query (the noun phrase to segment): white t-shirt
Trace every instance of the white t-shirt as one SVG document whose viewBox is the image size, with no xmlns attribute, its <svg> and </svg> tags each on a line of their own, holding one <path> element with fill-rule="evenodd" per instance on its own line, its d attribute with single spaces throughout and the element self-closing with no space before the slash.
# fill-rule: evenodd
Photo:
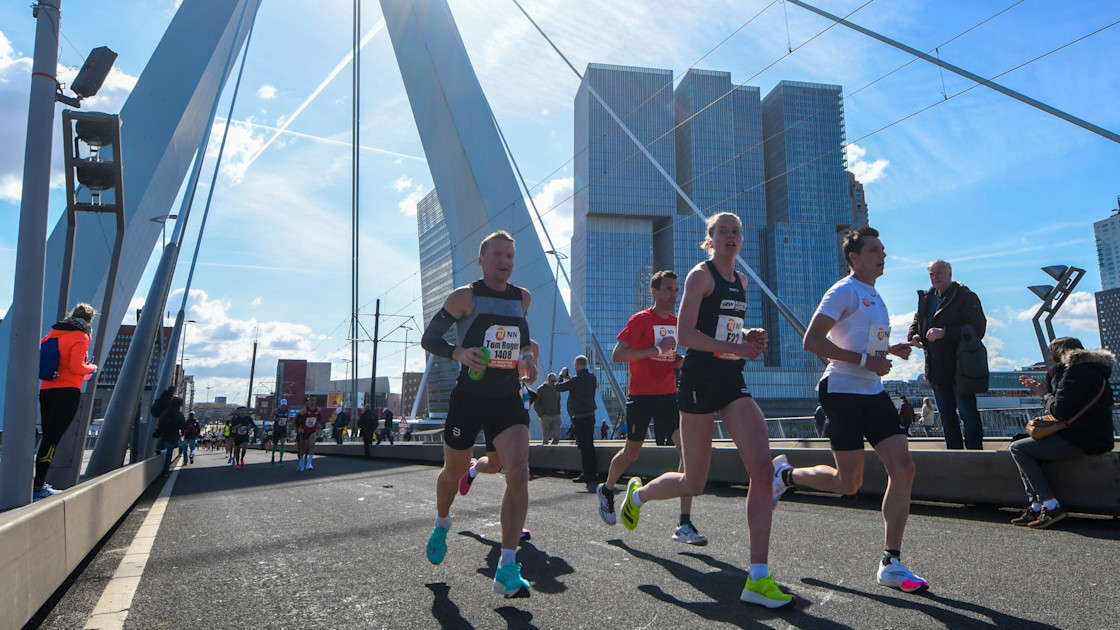
<svg viewBox="0 0 1120 630">
<path fill-rule="evenodd" d="M 888 311 L 883 300 L 874 287 L 849 276 L 835 283 L 825 294 L 816 312 L 832 318 L 837 322 L 827 335 L 828 339 L 843 349 L 887 358 L 887 351 L 890 345 L 890 327 Z M 821 379 L 828 378 L 828 392 L 833 393 L 844 393 L 870 395 L 878 394 L 884 390 L 880 376 L 858 364 L 844 361 L 830 360 Z"/>
</svg>

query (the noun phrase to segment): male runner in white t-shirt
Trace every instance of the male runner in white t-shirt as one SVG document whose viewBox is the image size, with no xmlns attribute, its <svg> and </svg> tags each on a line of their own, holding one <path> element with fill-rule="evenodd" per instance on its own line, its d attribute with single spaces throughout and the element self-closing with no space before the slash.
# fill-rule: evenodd
<svg viewBox="0 0 1120 630">
<path fill-rule="evenodd" d="M 774 507 L 787 488 L 798 485 L 844 495 L 857 493 L 863 481 L 865 436 L 884 464 L 889 480 L 882 504 L 885 524 L 885 548 L 877 570 L 877 583 L 907 592 L 927 590 L 929 584 L 909 570 L 900 560 L 903 535 L 909 512 L 911 490 L 915 472 L 905 433 L 898 427 L 898 415 L 880 380 L 892 367 L 889 354 L 908 360 L 912 348 L 906 343 L 890 344 L 890 325 L 886 306 L 873 285 L 883 273 L 886 255 L 877 230 L 867 227 L 846 233 L 842 248 L 852 273 L 832 286 L 823 298 L 810 323 L 802 344 L 806 350 L 830 360 L 818 387 L 819 401 L 827 417 L 826 432 L 837 467 L 823 465 L 806 468 L 793 468 L 782 454 L 774 459 Z"/>
</svg>

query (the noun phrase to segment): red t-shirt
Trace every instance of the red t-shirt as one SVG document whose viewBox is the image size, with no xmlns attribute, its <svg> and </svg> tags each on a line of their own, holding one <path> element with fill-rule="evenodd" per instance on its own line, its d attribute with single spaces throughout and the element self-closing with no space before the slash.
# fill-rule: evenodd
<svg viewBox="0 0 1120 630">
<path fill-rule="evenodd" d="M 674 368 L 676 352 L 630 362 L 630 379 L 628 389 L 629 395 L 657 395 L 676 393 L 676 384 Z M 632 349 L 643 349 L 654 347 L 656 342 L 666 336 L 676 337 L 677 317 L 671 313 L 664 319 L 660 317 L 650 308 L 637 313 L 632 316 L 623 330 L 618 334 L 617 339 L 626 342 Z"/>
<path fill-rule="evenodd" d="M 303 416 L 300 425 L 300 430 L 303 434 L 308 435 L 317 431 L 319 427 L 320 415 L 320 411 L 317 407 L 315 410 L 309 410 L 305 408 L 303 411 Z"/>
</svg>

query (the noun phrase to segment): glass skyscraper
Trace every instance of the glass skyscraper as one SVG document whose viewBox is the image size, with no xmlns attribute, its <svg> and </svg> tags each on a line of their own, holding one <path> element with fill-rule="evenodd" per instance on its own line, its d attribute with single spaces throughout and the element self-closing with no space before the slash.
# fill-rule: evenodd
<svg viewBox="0 0 1120 630">
<path fill-rule="evenodd" d="M 839 253 L 841 235 L 855 223 L 844 151 L 844 121 L 841 86 L 782 81 L 762 101 L 768 227 L 763 234 L 763 278 L 803 324 L 807 325 L 820 299 L 830 286 L 849 272 Z M 766 361 L 769 366 L 819 373 L 820 359 L 803 351 L 801 337 L 781 316 L 772 302 L 766 302 L 763 322 L 770 335 L 770 349 Z"/>
<path fill-rule="evenodd" d="M 823 292 L 848 271 L 840 268 L 839 238 L 854 222 L 848 175 L 845 169 L 842 91 L 841 87 L 783 81 L 762 100 L 759 88 L 734 85 L 728 72 L 688 70 L 674 90 L 672 71 L 591 64 L 585 73 L 588 82 L 642 142 L 705 216 L 727 211 L 738 215 L 744 223 L 743 258 L 806 325 Z M 588 321 L 575 320 L 581 336 L 593 329 L 607 350 L 631 314 L 650 305 L 648 282 L 651 272 L 671 267 L 683 280 L 690 268 L 708 256 L 700 247 L 705 226 L 582 84 L 575 98 L 575 221 L 572 245 L 573 290 L 588 312 Z M 772 342 L 766 361 L 747 361 L 748 383 L 757 399 L 785 399 L 793 403 L 781 411 L 805 413 L 823 364 L 801 348 L 801 340 L 754 284 L 749 282 L 747 323 L 768 328 Z M 615 373 L 624 380 L 627 366 L 614 365 Z"/>
<path fill-rule="evenodd" d="M 452 243 L 437 193 L 433 190 L 417 204 L 417 220 L 422 292 L 423 325 L 427 325 L 442 307 L 444 301 L 454 288 L 452 252 Z M 459 363 L 441 357 L 435 357 L 426 387 L 429 413 L 446 414 L 450 394 L 459 370 Z M 457 345 L 456 328 L 453 324 L 444 337 L 451 343 Z"/>
<path fill-rule="evenodd" d="M 573 207 L 574 221 L 571 255 L 573 293 L 587 311 L 586 321 L 573 311 L 573 321 L 585 353 L 597 361 L 589 336 L 593 330 L 605 352 L 610 352 L 616 337 L 633 313 L 653 305 L 648 285 L 654 271 L 673 268 L 673 224 L 677 217 L 676 193 L 582 83 L 575 98 L 575 166 Z M 586 80 L 671 175 L 675 170 L 672 71 L 591 64 L 586 71 Z M 601 388 L 605 403 L 613 413 L 622 402 L 614 400 L 609 388 Z M 622 383 L 626 383 L 627 365 L 610 364 Z"/>
</svg>

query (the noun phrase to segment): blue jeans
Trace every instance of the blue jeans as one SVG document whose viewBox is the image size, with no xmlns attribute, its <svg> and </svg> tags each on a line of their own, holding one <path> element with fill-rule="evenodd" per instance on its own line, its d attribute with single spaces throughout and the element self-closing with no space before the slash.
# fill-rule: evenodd
<svg viewBox="0 0 1120 630">
<path fill-rule="evenodd" d="M 156 450 L 164 450 L 165 454 L 165 460 L 163 469 L 163 473 L 168 473 L 170 468 L 177 442 L 168 442 L 161 438 L 157 441 Z"/>
<path fill-rule="evenodd" d="M 959 393 L 953 385 L 931 385 L 933 390 L 942 424 L 947 449 L 961 449 L 966 447 L 971 450 L 983 449 L 983 429 L 977 406 L 975 395 Z M 961 420 L 964 424 L 964 434 L 962 440 Z"/>
<path fill-rule="evenodd" d="M 1083 451 L 1058 435 L 1053 435 L 1040 440 L 1029 437 L 1012 442 L 1009 448 L 1012 457 L 1019 470 L 1029 501 L 1041 502 L 1056 498 L 1039 463 L 1051 461 L 1073 459 L 1086 455 Z"/>
</svg>

